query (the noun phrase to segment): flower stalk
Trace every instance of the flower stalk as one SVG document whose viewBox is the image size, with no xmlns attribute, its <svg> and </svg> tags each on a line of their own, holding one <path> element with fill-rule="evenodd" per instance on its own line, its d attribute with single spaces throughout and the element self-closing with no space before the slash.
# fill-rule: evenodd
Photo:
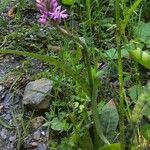
<svg viewBox="0 0 150 150">
<path fill-rule="evenodd" d="M 82 47 L 82 54 L 84 59 L 84 63 L 87 69 L 89 85 L 89 87 L 88 92 L 89 90 L 88 96 L 90 97 L 91 101 L 91 107 L 93 119 L 94 125 L 95 128 L 97 133 L 102 141 L 106 144 L 110 144 L 109 142 L 103 134 L 103 133 L 100 123 L 99 115 L 97 105 L 97 89 L 95 85 L 94 87 L 94 81 L 92 75 L 92 71 L 89 57 L 88 50 L 89 49 L 85 42 L 84 42 L 78 37 L 69 32 L 57 25 L 56 24 L 56 28 L 64 35 L 70 38 L 76 42 L 78 42 Z"/>
<path fill-rule="evenodd" d="M 121 25 L 120 18 L 121 20 L 120 13 L 120 0 L 115 0 L 115 7 L 116 23 L 117 28 L 116 31 L 116 41 L 118 53 L 118 71 L 119 87 L 119 97 L 120 95 L 119 102 L 119 122 L 120 138 L 120 142 L 121 150 L 125 150 L 125 123 L 124 125 L 125 113 L 124 98 L 124 94 L 123 77 L 123 72 L 122 61 L 121 44 L 122 36 L 120 32 Z"/>
</svg>

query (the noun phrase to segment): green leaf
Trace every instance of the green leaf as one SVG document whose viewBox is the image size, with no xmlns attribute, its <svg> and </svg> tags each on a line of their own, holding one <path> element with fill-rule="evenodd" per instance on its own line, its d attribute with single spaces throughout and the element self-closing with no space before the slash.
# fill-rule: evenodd
<svg viewBox="0 0 150 150">
<path fill-rule="evenodd" d="M 140 4 L 143 0 L 136 0 L 133 4 L 128 10 L 125 14 L 124 16 L 124 20 L 121 21 L 121 32 L 123 33 L 124 32 L 127 25 L 131 17 L 131 16 Z"/>
<path fill-rule="evenodd" d="M 118 53 L 116 49 L 112 48 L 113 49 L 110 49 L 106 51 L 105 52 L 104 54 L 103 52 L 103 56 L 110 59 L 117 59 L 118 57 Z M 122 49 L 122 59 L 124 57 L 128 57 L 129 55 L 127 50 L 126 49 Z"/>
<path fill-rule="evenodd" d="M 143 125 L 140 129 L 141 129 L 141 133 L 146 140 L 150 141 L 150 125 L 148 124 Z"/>
<path fill-rule="evenodd" d="M 139 48 L 138 48 L 134 50 L 130 50 L 128 51 L 131 56 L 134 60 L 138 62 L 145 67 L 149 69 L 150 69 L 150 53 L 143 51 Z"/>
<path fill-rule="evenodd" d="M 146 47 L 150 47 L 150 22 L 148 23 L 140 22 L 134 29 L 134 33 L 136 38 L 142 42 L 148 46 Z"/>
<path fill-rule="evenodd" d="M 110 142 L 113 141 L 114 138 L 116 134 L 117 124 L 118 126 L 119 117 L 116 107 L 113 101 L 114 100 L 112 100 L 108 102 L 103 108 L 101 112 L 101 115 L 100 120 L 103 130 L 104 135 Z"/>
<path fill-rule="evenodd" d="M 132 116 L 131 119 L 132 121 L 135 125 L 139 123 L 145 113 L 146 110 L 150 110 L 150 83 L 148 83 L 148 84 L 140 95 L 137 102 L 136 103 L 132 112 Z"/>
<path fill-rule="evenodd" d="M 51 122 L 50 121 L 51 127 L 52 129 L 58 131 L 64 131 L 64 123 L 57 118 L 53 118 Z"/>
<path fill-rule="evenodd" d="M 73 5 L 74 4 L 76 0 L 62 0 L 61 2 L 66 5 Z"/>
<path fill-rule="evenodd" d="M 120 147 L 120 143 L 113 143 L 115 144 L 111 144 L 103 147 L 98 150 L 121 150 Z"/>
<path fill-rule="evenodd" d="M 138 85 L 135 85 L 131 87 L 128 89 L 129 95 L 132 100 L 132 102 L 136 102 L 137 101 L 139 96 L 141 93 L 143 89 L 141 85 L 140 84 L 136 84 Z"/>
</svg>

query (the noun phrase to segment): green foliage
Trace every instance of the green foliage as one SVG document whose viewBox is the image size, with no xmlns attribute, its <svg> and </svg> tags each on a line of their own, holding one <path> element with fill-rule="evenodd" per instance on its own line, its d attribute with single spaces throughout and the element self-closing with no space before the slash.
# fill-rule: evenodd
<svg viewBox="0 0 150 150">
<path fill-rule="evenodd" d="M 8 4 L 9 2 L 10 4 L 10 0 L 1 0 L 0 3 L 0 14 L 3 10 L 4 9 L 5 9 Z"/>
<path fill-rule="evenodd" d="M 137 39 L 141 42 L 145 44 L 149 49 L 150 47 L 150 22 L 146 23 L 142 22 L 139 22 L 137 26 L 134 27 L 134 32 L 136 40 Z"/>
<path fill-rule="evenodd" d="M 88 92 L 87 86 L 88 87 L 86 82 L 85 79 L 84 79 L 77 73 L 72 69 L 70 68 L 72 67 L 68 66 L 70 65 L 60 60 L 59 58 L 55 57 L 51 57 L 44 55 L 33 53 L 29 52 L 25 52 L 12 50 L 0 50 L 0 53 L 7 54 L 15 54 L 19 55 L 26 56 L 41 60 L 42 61 L 43 61 L 56 66 L 58 68 L 62 69 L 62 71 L 63 71 L 67 74 L 68 74 L 78 82 L 86 93 Z"/>
<path fill-rule="evenodd" d="M 74 4 L 76 0 L 62 0 L 61 2 L 66 5 L 73 5 Z"/>
<path fill-rule="evenodd" d="M 131 87 L 128 89 L 130 98 L 131 98 L 132 102 L 135 102 L 136 104 L 136 100 L 137 101 L 139 96 L 142 92 L 143 89 L 142 88 L 140 84 L 136 84 L 138 85 L 135 85 Z"/>
<path fill-rule="evenodd" d="M 82 150 L 86 149 L 87 150 L 93 150 L 94 148 L 94 144 L 93 146 L 92 140 L 90 134 L 88 130 L 87 129 L 81 139 L 80 144 Z"/>
<path fill-rule="evenodd" d="M 145 114 L 145 110 L 148 109 L 150 109 L 150 83 L 149 83 L 142 93 L 140 95 L 137 102 L 136 103 L 132 112 L 132 117 L 131 119 L 134 124 L 138 124 L 141 120 L 144 114 Z"/>
<path fill-rule="evenodd" d="M 148 141 L 150 140 L 150 125 L 148 124 L 144 124 L 146 125 L 141 126 L 141 128 L 140 128 L 142 136 Z"/>
<path fill-rule="evenodd" d="M 100 121 L 101 122 L 104 134 L 109 141 L 112 142 L 113 142 L 116 135 L 116 130 L 118 125 L 119 117 L 118 112 L 113 101 L 112 100 L 106 104 L 103 108 L 101 112 L 101 116 Z"/>
<path fill-rule="evenodd" d="M 134 12 L 143 0 L 136 0 L 133 4 L 126 12 L 126 10 L 124 11 L 123 9 L 124 15 L 124 19 L 121 21 L 120 30 L 123 34 L 125 31 L 125 29 L 130 19 L 131 15 L 133 15 Z"/>
<path fill-rule="evenodd" d="M 119 58 L 118 57 L 118 53 L 116 49 L 112 48 L 113 49 L 110 49 L 106 51 L 105 52 L 103 55 L 105 57 L 112 60 L 115 59 Z M 127 50 L 126 49 L 122 49 L 122 58 L 127 58 L 129 55 Z"/>
<path fill-rule="evenodd" d="M 118 143 L 113 143 L 115 144 L 111 144 L 107 146 L 105 146 L 99 149 L 100 150 L 122 150 L 120 148 L 120 144 Z"/>
<path fill-rule="evenodd" d="M 12 128 L 9 124 L 6 123 L 2 117 L 0 117 L 0 126 L 2 126 L 9 129 L 13 129 Z"/>
<path fill-rule="evenodd" d="M 139 48 L 138 48 L 134 50 L 130 50 L 129 53 L 131 56 L 131 58 L 132 56 L 134 60 L 138 62 L 145 67 L 149 69 L 150 69 L 150 56 L 149 52 L 143 51 Z"/>
</svg>

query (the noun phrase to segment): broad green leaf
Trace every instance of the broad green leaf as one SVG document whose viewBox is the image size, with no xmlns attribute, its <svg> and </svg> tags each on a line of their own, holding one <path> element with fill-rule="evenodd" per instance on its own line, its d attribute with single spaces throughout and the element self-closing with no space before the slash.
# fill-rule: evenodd
<svg viewBox="0 0 150 150">
<path fill-rule="evenodd" d="M 135 38 L 136 38 L 142 42 L 148 46 L 146 47 L 150 47 L 150 22 L 148 23 L 140 22 L 134 29 Z"/>
<path fill-rule="evenodd" d="M 14 50 L 0 50 L 0 53 L 5 54 L 14 54 L 18 55 L 31 57 L 39 60 L 42 61 L 46 62 L 50 64 L 55 65 L 55 67 L 60 68 L 63 72 L 71 77 L 80 84 L 80 85 L 85 93 L 89 94 L 88 91 L 87 86 L 88 88 L 88 83 L 86 81 L 84 77 L 83 79 L 82 75 L 81 77 L 79 73 L 75 72 L 67 62 L 63 62 L 63 61 L 56 57 L 49 56 L 45 55 L 37 54 L 29 52 L 26 52 Z"/>
<path fill-rule="evenodd" d="M 141 128 L 141 133 L 146 140 L 150 141 L 150 124 L 146 124 L 142 126 L 141 126 L 140 130 Z"/>
<path fill-rule="evenodd" d="M 150 110 L 150 84 L 149 82 L 146 88 L 145 86 L 145 88 L 141 94 L 140 95 L 137 102 L 136 103 L 132 112 L 132 116 L 131 119 L 132 121 L 135 125 L 139 123 L 143 116 L 144 114 L 145 116 L 145 110 Z"/>
<path fill-rule="evenodd" d="M 66 5 L 73 5 L 74 4 L 76 0 L 62 0 L 61 2 Z"/>
<path fill-rule="evenodd" d="M 150 53 L 143 51 L 139 48 L 136 48 L 138 49 L 128 51 L 131 56 L 134 60 L 138 62 L 142 65 L 149 69 L 150 69 Z"/>
<path fill-rule="evenodd" d="M 104 135 L 110 142 L 113 141 L 114 138 L 116 134 L 117 124 L 118 126 L 119 117 L 116 107 L 113 101 L 114 100 L 112 100 L 108 102 L 103 108 L 101 112 L 101 115 L 100 120 L 103 130 Z"/>
<path fill-rule="evenodd" d="M 117 59 L 118 57 L 118 53 L 116 49 L 112 48 L 113 49 L 110 49 L 106 51 L 105 52 L 104 54 L 103 52 L 103 56 L 109 59 Z M 128 57 L 129 55 L 127 50 L 126 49 L 122 49 L 122 57 Z"/>
<path fill-rule="evenodd" d="M 50 121 L 51 127 L 52 129 L 58 131 L 64 131 L 64 123 L 57 118 L 53 118 L 51 122 Z"/>
</svg>

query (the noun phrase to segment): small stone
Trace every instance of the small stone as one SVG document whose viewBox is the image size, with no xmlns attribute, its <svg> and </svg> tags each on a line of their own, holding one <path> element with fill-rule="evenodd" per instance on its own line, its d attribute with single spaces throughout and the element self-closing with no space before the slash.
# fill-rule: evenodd
<svg viewBox="0 0 150 150">
<path fill-rule="evenodd" d="M 34 129 L 36 129 L 40 127 L 41 127 L 44 122 L 45 118 L 43 116 L 39 116 L 35 118 L 34 117 L 31 121 L 31 124 Z"/>
<path fill-rule="evenodd" d="M 24 92 L 23 99 L 22 101 L 24 105 L 28 105 L 34 108 L 43 109 L 47 109 L 49 106 L 49 98 L 47 98 L 48 94 L 50 94 L 51 90 L 53 86 L 53 81 L 43 78 L 43 79 L 38 80 L 30 82 L 27 84 Z"/>
<path fill-rule="evenodd" d="M 40 131 L 38 129 L 35 133 L 34 131 L 33 138 L 35 140 L 39 140 L 41 135 Z"/>
<path fill-rule="evenodd" d="M 11 118 L 11 114 L 9 113 L 5 114 L 3 115 L 5 116 L 3 116 L 5 120 L 9 120 L 10 122 Z"/>
<path fill-rule="evenodd" d="M 9 138 L 9 142 L 10 140 L 12 142 L 16 140 L 16 133 L 14 136 L 10 136 Z"/>
<path fill-rule="evenodd" d="M 35 147 L 39 144 L 36 142 L 32 142 L 28 145 Z"/>
<path fill-rule="evenodd" d="M 4 88 L 1 84 L 0 87 L 0 93 Z"/>
<path fill-rule="evenodd" d="M 0 134 L 2 139 L 5 140 L 7 138 L 8 134 L 8 130 L 7 130 L 3 128 Z"/>
</svg>

